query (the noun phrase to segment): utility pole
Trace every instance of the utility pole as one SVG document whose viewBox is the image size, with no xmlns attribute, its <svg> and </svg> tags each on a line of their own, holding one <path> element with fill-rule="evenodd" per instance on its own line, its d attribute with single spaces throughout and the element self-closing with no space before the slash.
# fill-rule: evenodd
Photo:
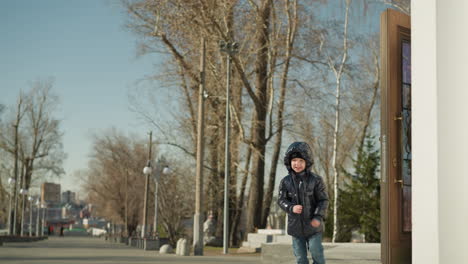
<svg viewBox="0 0 468 264">
<path fill-rule="evenodd" d="M 203 255 L 203 224 L 204 218 L 202 214 L 203 212 L 203 175 L 204 143 L 204 115 L 205 71 L 205 40 L 202 36 L 201 43 L 200 75 L 200 81 L 198 101 L 198 112 L 197 135 L 197 150 L 196 179 L 195 213 L 194 218 L 194 234 L 193 239 L 194 251 L 194 255 Z"/>
<path fill-rule="evenodd" d="M 25 203 L 26 197 L 24 197 L 28 194 L 28 190 L 26 188 L 25 169 L 25 165 L 23 161 L 22 165 L 21 174 L 22 175 L 21 180 L 21 187 L 20 191 L 22 202 L 21 212 L 20 231 L 20 236 L 22 236 L 24 235 L 24 231 L 25 211 Z M 26 158 L 26 165 L 29 162 L 27 156 Z"/>
<path fill-rule="evenodd" d="M 130 235 L 128 231 L 128 165 L 126 165 L 125 182 L 125 220 L 124 218 L 125 226 L 125 236 L 128 238 Z"/>
<path fill-rule="evenodd" d="M 238 43 L 234 42 L 220 42 L 220 47 L 221 51 L 227 53 L 227 69 L 226 92 L 226 115 L 225 148 L 225 168 L 224 201 L 224 216 L 223 223 L 224 221 L 223 236 L 223 253 L 228 255 L 229 237 L 229 195 L 230 161 L 229 143 L 230 135 L 230 83 L 231 65 L 231 61 L 232 55 L 236 54 L 238 50 Z"/>
<path fill-rule="evenodd" d="M 154 207 L 155 205 L 154 211 L 155 209 L 154 215 L 153 232 L 153 236 L 157 238 L 159 241 L 159 235 L 157 227 L 158 227 L 158 184 L 159 176 L 160 171 L 159 170 L 160 168 L 159 159 L 155 167 L 156 170 L 154 176 L 155 185 L 154 200 Z"/>
<path fill-rule="evenodd" d="M 18 198 L 17 186 L 18 182 L 18 135 L 19 117 L 20 105 L 18 108 L 18 112 L 16 124 L 13 125 L 15 130 L 15 141 L 14 162 L 14 175 L 13 202 L 13 213 L 12 230 L 11 234 L 16 236 L 16 224 L 17 214 Z"/>
<path fill-rule="evenodd" d="M 14 193 L 14 189 L 16 185 L 15 180 L 14 178 L 10 177 L 8 180 L 9 185 L 10 189 L 9 198 L 8 220 L 8 235 L 13 235 L 12 227 L 13 219 L 13 212 L 12 201 Z"/>
<path fill-rule="evenodd" d="M 40 197 L 38 197 L 36 201 L 36 237 L 40 237 Z"/>
<path fill-rule="evenodd" d="M 144 238 L 146 237 L 147 220 L 148 208 L 148 197 L 149 189 L 148 191 L 149 185 L 149 179 L 151 172 L 147 173 L 143 173 L 145 174 L 145 186 L 144 203 L 143 220 L 143 224 L 141 232 L 141 237 Z M 151 168 L 151 161 L 152 141 L 152 131 L 150 131 L 149 134 L 149 148 L 148 163 L 147 167 Z"/>
<path fill-rule="evenodd" d="M 34 198 L 31 196 L 28 197 L 28 198 L 30 210 L 29 228 L 29 236 L 32 237 L 32 229 L 33 223 L 32 225 L 33 219 L 33 204 Z"/>
<path fill-rule="evenodd" d="M 46 216 L 47 210 L 47 204 L 45 200 L 44 200 L 42 204 L 41 202 L 41 208 L 43 205 L 42 217 L 41 232 L 41 236 L 44 235 L 45 231 L 44 233 L 44 227 L 48 228 L 47 227 L 47 214 Z"/>
</svg>

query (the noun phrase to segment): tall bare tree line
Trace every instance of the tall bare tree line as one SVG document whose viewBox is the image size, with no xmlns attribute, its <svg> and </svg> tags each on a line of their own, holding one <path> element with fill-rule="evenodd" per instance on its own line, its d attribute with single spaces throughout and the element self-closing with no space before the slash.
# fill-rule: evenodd
<svg viewBox="0 0 468 264">
<path fill-rule="evenodd" d="M 142 191 L 145 187 L 145 178 L 142 171 L 148 160 L 148 145 L 145 140 L 131 135 L 125 135 L 115 129 L 111 129 L 94 136 L 88 169 L 80 175 L 84 181 L 84 187 L 88 193 L 88 201 L 94 205 L 94 216 L 102 217 L 114 223 L 124 225 L 123 235 L 137 235 L 136 228 L 142 224 L 144 199 Z M 166 233 L 173 245 L 180 236 L 184 235 L 183 220 L 192 215 L 193 193 L 190 189 L 194 182 L 186 172 L 187 168 L 180 165 L 178 161 L 170 158 L 164 158 L 161 162 L 170 167 L 172 172 L 168 175 L 163 175 L 159 171 L 158 188 L 158 214 L 161 220 L 159 224 L 163 226 Z M 148 217 L 147 222 L 151 223 L 154 216 L 155 202 L 153 194 L 148 196 Z M 155 191 L 154 177 L 151 177 L 149 187 L 151 194 Z M 152 160 L 154 170 L 162 169 L 156 166 L 156 162 Z"/>
<path fill-rule="evenodd" d="M 172 57 L 170 61 L 175 64 L 173 68 L 173 76 L 182 79 L 181 92 L 188 115 L 180 118 L 182 124 L 186 121 L 191 130 L 183 130 L 189 133 L 191 139 L 195 138 L 195 123 L 196 89 L 200 80 L 196 73 L 199 37 L 204 36 L 207 41 L 207 61 L 206 84 L 208 97 L 207 102 L 206 120 L 207 156 L 210 171 L 207 185 L 211 198 L 206 206 L 217 215 L 218 226 L 222 225 L 222 208 L 223 192 L 218 190 L 224 179 L 224 159 L 221 155 L 224 130 L 222 125 L 224 119 L 223 106 L 223 86 L 225 75 L 225 57 L 220 52 L 218 45 L 219 41 L 236 41 L 241 44 L 239 53 L 232 58 L 234 63 L 232 90 L 233 139 L 230 148 L 232 155 L 231 171 L 234 176 L 243 171 L 244 180 L 240 181 L 241 186 L 237 186 L 238 178 L 233 176 L 230 186 L 231 221 L 235 219 L 231 234 L 236 233 L 243 204 L 245 190 L 249 189 L 247 206 L 248 232 L 265 226 L 273 193 L 276 169 L 270 170 L 267 192 L 263 192 L 266 161 L 265 156 L 267 143 L 275 136 L 276 146 L 271 168 L 276 168 L 280 149 L 284 106 L 294 42 L 298 25 L 298 1 L 262 1 L 258 2 L 214 1 L 191 2 L 187 1 L 132 1 L 125 4 L 133 20 L 129 23 L 137 33 L 158 40 L 157 44 L 150 49 L 148 41 L 143 45 L 146 50 L 165 49 Z M 193 140 L 185 146 L 178 146 L 188 153 L 193 154 L 195 141 Z M 249 188 L 245 187 L 249 175 L 251 176 Z M 251 153 L 247 159 L 243 158 L 245 151 Z M 250 169 L 245 173 L 242 164 Z M 245 116 L 252 116 L 250 120 Z"/>
<path fill-rule="evenodd" d="M 6 176 L 10 177 L 16 180 L 16 186 L 10 195 L 14 197 L 19 196 L 17 192 L 21 188 L 28 190 L 36 184 L 39 184 L 39 179 L 45 179 L 49 176 L 61 176 L 64 172 L 62 167 L 62 163 L 67 155 L 63 152 L 62 139 L 63 134 L 60 129 L 60 120 L 55 117 L 57 109 L 59 105 L 59 99 L 53 91 L 53 79 L 39 80 L 30 83 L 30 89 L 25 92 L 20 92 L 16 104 L 10 107 L 5 119 L 0 124 L 0 150 L 3 154 L 1 159 L 2 169 Z M 16 218 L 17 224 L 20 218 L 18 204 L 20 204 L 18 199 L 14 199 L 13 208 L 17 208 L 17 214 Z M 17 198 L 25 199 L 25 196 Z M 2 189 L 7 187 L 1 186 Z"/>
<path fill-rule="evenodd" d="M 357 146 L 363 145 L 366 133 L 372 130 L 378 93 L 378 57 L 374 47 L 362 58 L 362 65 L 347 59 L 348 51 L 365 42 L 347 36 L 348 12 L 336 23 L 345 31 L 337 33 L 330 29 L 319 28 L 313 25 L 313 11 L 307 2 L 296 0 L 199 1 L 181 0 L 127 0 L 122 3 L 129 14 L 128 25 L 141 40 L 141 54 L 157 52 L 166 58 L 165 72 L 157 76 L 178 99 L 181 110 L 172 116 L 175 121 L 165 126 L 146 109 L 135 109 L 161 133 L 158 143 L 171 145 L 194 157 L 196 152 L 197 94 L 200 78 L 198 70 L 200 36 L 207 40 L 206 107 L 206 178 L 207 199 L 204 207 L 213 212 L 218 221 L 217 236 L 222 234 L 224 163 L 224 123 L 226 59 L 217 46 L 220 41 L 236 41 L 241 44 L 239 53 L 233 57 L 231 118 L 232 136 L 230 150 L 232 154 L 230 186 L 230 238 L 238 245 L 241 215 L 245 214 L 247 220 L 245 231 L 250 232 L 266 227 L 273 195 L 277 167 L 285 132 L 289 131 L 292 137 L 304 139 L 310 143 L 316 155 L 315 169 L 323 173 L 329 191 L 336 200 L 340 186 L 339 170 L 348 164 Z M 11 114 L 0 120 L 0 148 L 2 169 L 7 175 L 17 177 L 19 186 L 29 189 L 41 176 L 63 174 L 61 164 L 65 157 L 61 144 L 60 122 L 52 116 L 59 101 L 51 91 L 52 81 L 38 81 L 30 93 L 21 93 L 17 104 L 10 108 Z M 120 135 L 109 133 L 95 139 L 94 155 L 86 175 L 91 198 L 102 210 L 102 214 L 117 222 L 124 222 L 130 234 L 140 222 L 138 192 L 142 178 L 140 158 L 145 160 L 143 144 Z M 180 234 L 182 219 L 192 214 L 163 215 L 165 228 L 173 240 Z M 375 0 L 409 13 L 409 0 Z M 163 192 L 168 200 L 161 206 L 168 209 L 193 203 L 188 200 L 175 201 Z M 190 182 L 189 178 L 172 179 L 168 185 L 180 186 L 177 192 L 189 190 L 183 183 Z M 337 49 L 338 41 L 326 39 L 327 34 L 342 35 L 343 50 Z M 338 63 L 331 57 L 341 53 L 342 62 Z M 193 174 L 191 169 L 185 168 L 179 174 Z M 333 241 L 339 224 L 334 220 Z M 335 220 L 340 210 L 333 205 Z M 364 72 L 361 79 L 354 77 L 358 72 Z M 0 190 L 6 188 L 0 179 Z M 336 93 L 328 91 L 334 85 Z M 118 182 L 117 188 L 108 183 Z M 335 77 L 330 81 L 330 71 Z M 345 0 L 347 8 L 351 1 Z M 326 42 L 336 42 L 328 46 Z"/>
<path fill-rule="evenodd" d="M 371 44 L 373 37 L 350 35 L 348 27 L 354 27 L 347 19 L 352 1 L 344 0 L 343 16 L 333 19 L 324 26 L 315 15 L 314 6 L 301 1 L 284 0 L 232 1 L 135 0 L 123 2 L 129 14 L 128 26 L 141 41 L 141 54 L 157 52 L 165 57 L 164 73 L 156 77 L 166 90 L 174 91 L 183 111 L 176 116 L 176 124 L 165 123 L 142 108 L 137 111 L 160 130 L 161 141 L 178 148 L 188 155 L 195 157 L 197 91 L 200 80 L 197 71 L 200 37 L 204 37 L 207 43 L 206 72 L 206 141 L 207 199 L 205 208 L 213 212 L 218 221 L 218 235 L 222 234 L 222 217 L 224 166 L 223 148 L 224 144 L 224 87 L 226 75 L 225 58 L 218 48 L 219 41 L 237 41 L 240 45 L 239 53 L 233 56 L 232 88 L 231 125 L 233 130 L 230 149 L 232 154 L 231 172 L 230 219 L 233 223 L 230 233 L 232 241 L 237 242 L 234 234 L 238 233 L 241 213 L 245 214 L 247 221 L 245 231 L 251 232 L 259 228 L 265 228 L 273 195 L 277 167 L 285 131 L 295 138 L 305 140 L 311 144 L 316 155 L 315 169 L 324 175 L 333 201 L 344 179 L 339 177 L 341 168 L 349 165 L 358 145 L 362 145 L 366 133 L 374 129 L 376 122 L 374 109 L 377 103 L 379 77 L 378 72 L 378 45 Z M 335 204 L 335 220 L 339 209 Z M 157 95 L 163 89 L 153 91 Z"/>
<path fill-rule="evenodd" d="M 380 78 L 379 72 L 378 44 L 374 43 L 377 37 L 373 36 L 362 37 L 349 35 L 349 13 L 351 1 L 345 0 L 343 20 L 328 25 L 323 29 L 318 29 L 318 48 L 309 54 L 298 54 L 297 58 L 303 62 L 312 65 L 318 69 L 311 77 L 323 81 L 323 86 L 309 85 L 297 80 L 309 100 L 318 104 L 307 109 L 315 113 L 313 118 L 304 117 L 305 123 L 297 126 L 298 130 L 311 144 L 318 161 L 314 168 L 325 176 L 332 203 L 333 214 L 332 218 L 333 222 L 332 229 L 328 234 L 334 243 L 339 231 L 337 198 L 345 180 L 340 176 L 342 169 L 348 166 L 353 157 L 356 149 L 363 145 L 365 136 L 374 129 L 377 123 L 375 112 Z"/>
</svg>

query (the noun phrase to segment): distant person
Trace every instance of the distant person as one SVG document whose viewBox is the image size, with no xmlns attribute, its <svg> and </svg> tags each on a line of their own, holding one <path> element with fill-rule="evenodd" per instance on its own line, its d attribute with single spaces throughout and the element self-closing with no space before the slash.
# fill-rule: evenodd
<svg viewBox="0 0 468 264">
<path fill-rule="evenodd" d="M 62 225 L 60 228 L 60 236 L 63 237 L 64 235 L 64 228 Z"/>
<path fill-rule="evenodd" d="M 304 142 L 295 142 L 290 145 L 285 154 L 284 162 L 289 174 L 282 179 L 279 186 L 278 205 L 288 214 L 287 233 L 292 236 L 292 245 L 297 264 L 308 264 L 307 251 L 309 250 L 312 256 L 313 264 L 326 264 L 322 242 L 322 234 L 324 230 L 324 220 L 326 215 L 328 204 L 328 195 L 322 178 L 311 172 L 311 167 L 313 163 L 312 152 L 308 144 Z"/>
</svg>

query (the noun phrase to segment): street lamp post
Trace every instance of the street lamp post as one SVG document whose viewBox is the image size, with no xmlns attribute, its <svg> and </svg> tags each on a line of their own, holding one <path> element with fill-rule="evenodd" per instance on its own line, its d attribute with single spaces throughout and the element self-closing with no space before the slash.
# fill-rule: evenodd
<svg viewBox="0 0 468 264">
<path fill-rule="evenodd" d="M 39 237 L 40 235 L 40 205 L 40 200 L 39 198 L 37 199 L 35 205 L 36 203 L 36 237 Z"/>
<path fill-rule="evenodd" d="M 149 135 L 149 149 L 148 162 L 146 167 L 144 167 L 143 172 L 145 176 L 145 187 L 144 200 L 143 223 L 141 233 L 141 237 L 144 239 L 146 236 L 147 219 L 148 207 L 148 193 L 149 181 L 149 177 L 152 171 L 151 162 L 152 141 L 152 132 L 150 132 Z"/>
<path fill-rule="evenodd" d="M 47 223 L 46 219 L 47 205 L 47 204 L 48 203 L 44 202 L 41 204 L 42 210 L 43 208 L 42 215 L 41 231 L 41 235 L 44 235 L 45 231 L 44 233 L 44 228 Z"/>
<path fill-rule="evenodd" d="M 159 238 L 159 235 L 157 230 L 158 224 L 158 183 L 160 176 L 160 171 L 158 170 L 160 167 L 160 163 L 158 160 L 158 162 L 156 165 L 156 169 L 154 174 L 155 188 L 154 200 L 155 202 L 155 208 L 153 228 L 154 237 Z M 170 167 L 164 166 L 162 173 L 164 175 L 171 173 Z"/>
<path fill-rule="evenodd" d="M 193 229 L 193 239 L 194 255 L 198 256 L 203 255 L 203 213 L 203 174 L 204 140 L 204 110 L 205 88 L 205 55 L 206 51 L 204 38 L 202 38 L 201 43 L 200 73 L 200 80 L 198 100 L 198 110 L 197 133 L 196 171 L 195 192 L 195 209 Z"/>
<path fill-rule="evenodd" d="M 229 149 L 230 127 L 230 84 L 231 64 L 231 60 L 232 56 L 238 52 L 238 43 L 234 42 L 226 42 L 222 41 L 220 44 L 220 50 L 227 54 L 227 70 L 226 93 L 226 120 L 225 143 L 225 173 L 224 196 L 224 216 L 223 223 L 224 221 L 223 236 L 223 253 L 226 254 L 228 253 L 229 236 L 229 225 L 228 221 L 229 213 L 229 188 L 230 156 Z"/>
<path fill-rule="evenodd" d="M 13 199 L 13 228 L 12 226 L 13 233 L 11 234 L 16 235 L 17 233 L 17 229 L 16 231 L 17 223 L 17 219 L 18 213 L 17 209 L 18 205 L 18 181 L 17 181 L 19 176 L 18 163 L 18 148 L 19 144 L 18 139 L 18 130 L 19 126 L 17 121 L 17 123 L 13 125 L 15 132 L 15 140 L 14 161 L 14 178 Z M 20 111 L 20 104 L 18 104 L 18 114 Z"/>
<path fill-rule="evenodd" d="M 21 221 L 20 232 L 20 236 L 23 236 L 24 234 L 24 230 L 23 225 L 24 227 L 24 222 L 25 216 L 24 218 L 25 208 L 25 197 L 28 193 L 28 189 L 22 189 L 24 188 L 20 189 L 20 193 L 22 196 L 22 208 Z"/>
<path fill-rule="evenodd" d="M 9 206 L 8 213 L 8 234 L 11 235 L 13 234 L 13 230 L 12 223 L 13 218 L 12 203 L 12 199 L 14 194 L 14 190 L 15 182 L 16 182 L 14 178 L 10 177 L 8 180 L 8 184 L 10 185 Z"/>
<path fill-rule="evenodd" d="M 33 204 L 34 198 L 33 196 L 29 196 L 28 199 L 30 207 L 29 209 L 30 211 L 29 228 L 29 236 L 32 237 L 32 229 L 33 213 Z"/>
</svg>

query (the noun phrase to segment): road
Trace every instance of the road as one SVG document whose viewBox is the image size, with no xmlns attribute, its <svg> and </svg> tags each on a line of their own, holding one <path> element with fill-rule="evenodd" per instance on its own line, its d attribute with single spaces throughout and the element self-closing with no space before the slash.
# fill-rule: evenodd
<svg viewBox="0 0 468 264">
<path fill-rule="evenodd" d="M 51 237 L 47 240 L 37 242 L 7 243 L 0 247 L 0 264 L 79 264 L 83 263 L 104 264 L 112 264 L 116 263 L 127 264 L 154 263 L 165 263 L 180 264 L 184 263 L 195 264 L 217 263 L 222 264 L 232 264 L 236 263 L 251 264 L 262 264 L 260 254 L 237 254 L 234 249 L 230 255 L 222 255 L 221 249 L 217 250 L 210 249 L 205 251 L 205 256 L 178 256 L 174 254 L 162 255 L 155 251 L 146 251 L 117 243 L 111 243 L 99 238 L 85 237 Z M 337 243 L 333 245 L 325 245 L 325 254 L 328 264 L 380 264 L 380 244 Z M 291 264 L 296 263 L 290 246 L 286 245 L 273 249 L 273 256 L 265 257 L 265 263 L 276 263 Z"/>
<path fill-rule="evenodd" d="M 251 256 L 188 256 L 184 257 L 173 254 L 167 255 L 161 255 L 155 251 L 146 251 L 134 248 L 121 244 L 110 243 L 98 238 L 82 237 L 51 237 L 47 240 L 27 243 L 6 243 L 0 247 L 0 264 L 77 264 L 82 263 L 105 264 L 120 263 L 125 264 L 154 263 L 171 263 L 175 264 L 186 263 L 196 264 L 209 263 L 219 263 L 232 264 L 236 263 L 255 264 L 261 263 L 259 254 Z"/>
</svg>

